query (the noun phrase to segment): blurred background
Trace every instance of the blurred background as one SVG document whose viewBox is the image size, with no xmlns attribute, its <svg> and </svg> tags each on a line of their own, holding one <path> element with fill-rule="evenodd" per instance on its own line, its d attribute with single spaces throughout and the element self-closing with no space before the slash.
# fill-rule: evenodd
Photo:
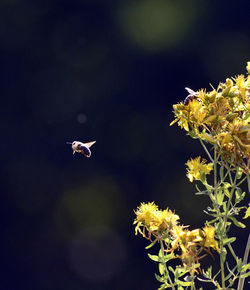
<svg viewBox="0 0 250 290">
<path fill-rule="evenodd" d="M 160 286 L 154 277 L 158 265 L 148 259 L 145 247 L 149 244 L 142 237 L 134 235 L 134 209 L 142 202 L 155 201 L 161 209 L 168 207 L 180 215 L 182 224 L 190 225 L 191 229 L 203 226 L 207 217 L 202 211 L 208 205 L 206 197 L 195 197 L 195 187 L 186 178 L 185 161 L 202 153 L 199 143 L 189 137 L 176 125 L 169 128 L 169 123 L 173 120 L 172 105 L 184 99 L 187 93 L 183 88 L 188 87 L 193 89 L 210 88 L 210 83 L 216 86 L 228 77 L 246 72 L 246 62 L 250 60 L 249 1 L 151 0 L 116 1 L 80 0 L 63 1 L 55 0 L 1 0 L 0 4 L 1 118 L 0 127 L 1 137 L 1 268 L 0 289 L 70 290 L 91 289 L 137 289 L 152 290 Z M 72 155 L 71 147 L 65 143 L 74 140 L 86 142 L 96 140 L 90 159 L 78 154 Z M 237 251 L 242 257 L 247 238 L 247 229 L 239 231 L 233 227 L 232 233 L 238 236 Z M 208 264 L 213 259 L 208 257 Z"/>
</svg>

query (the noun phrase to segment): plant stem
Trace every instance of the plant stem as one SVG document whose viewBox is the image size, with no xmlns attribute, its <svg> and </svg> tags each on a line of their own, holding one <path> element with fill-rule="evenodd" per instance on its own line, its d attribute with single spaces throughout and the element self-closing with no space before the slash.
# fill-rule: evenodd
<svg viewBox="0 0 250 290">
<path fill-rule="evenodd" d="M 211 162 L 214 163 L 214 161 L 209 152 L 204 143 L 200 138 L 199 140 L 200 142 L 207 154 Z"/>
<path fill-rule="evenodd" d="M 231 245 L 232 244 L 228 244 L 228 247 L 230 251 L 236 262 L 237 262 L 237 257 Z"/>
<path fill-rule="evenodd" d="M 220 210 L 218 205 L 218 201 L 217 190 L 218 190 L 217 183 L 217 160 L 218 162 L 217 155 L 217 148 L 215 145 L 214 150 L 214 162 L 213 160 L 214 168 L 214 190 L 216 202 L 216 209 L 220 218 L 220 220 L 222 219 Z M 221 277 L 222 289 L 225 289 L 225 277 L 224 262 L 223 243 L 224 234 L 224 230 L 223 229 L 219 238 L 220 240 L 219 247 L 220 245 L 220 259 Z"/>
<path fill-rule="evenodd" d="M 169 274 L 169 272 L 167 268 L 166 263 L 164 260 L 164 248 L 162 240 L 160 240 L 161 249 L 163 257 L 163 261 L 162 262 L 164 266 L 165 270 L 166 273 L 172 289 L 175 290 L 175 288 L 173 284 L 172 280 Z"/>
<path fill-rule="evenodd" d="M 250 192 L 250 174 L 247 174 L 247 178 L 248 188 L 249 194 Z"/>
<path fill-rule="evenodd" d="M 243 265 L 247 264 L 248 257 L 250 249 L 250 235 L 249 233 L 247 245 L 245 251 L 243 261 Z M 237 290 L 243 290 L 244 284 L 244 282 L 245 278 L 243 277 L 244 278 L 240 278 L 239 281 L 238 285 Z"/>
</svg>

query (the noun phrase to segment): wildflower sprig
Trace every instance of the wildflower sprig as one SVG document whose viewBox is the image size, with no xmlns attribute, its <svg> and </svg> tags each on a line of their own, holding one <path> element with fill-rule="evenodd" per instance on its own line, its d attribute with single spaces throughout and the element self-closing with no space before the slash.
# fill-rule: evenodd
<svg viewBox="0 0 250 290">
<path fill-rule="evenodd" d="M 244 220 L 250 216 L 249 206 L 243 204 L 247 193 L 241 189 L 246 181 L 250 192 L 250 61 L 247 66 L 248 76 L 241 75 L 228 79 L 210 91 L 203 89 L 195 92 L 187 88 L 189 94 L 184 101 L 173 106 L 175 119 L 170 125 L 177 123 L 191 137 L 199 140 L 207 155 L 209 162 L 199 156 L 187 161 L 187 176 L 190 182 L 200 182 L 201 186 L 196 185 L 198 195 L 204 195 L 208 197 L 211 204 L 205 210 L 210 218 L 202 229 L 189 230 L 187 226 L 179 225 L 179 216 L 170 210 L 159 210 L 155 203 L 142 203 L 135 212 L 136 218 L 134 222 L 136 234 L 139 233 L 151 242 L 147 249 L 159 243 L 160 247 L 159 255 L 148 255 L 151 259 L 159 263 L 159 274 L 155 277 L 162 283 L 160 289 L 184 289 L 183 287 L 194 289 L 197 276 L 200 281 L 212 283 L 217 289 L 231 289 L 238 280 L 238 290 L 243 290 L 244 279 L 250 275 L 250 265 L 247 260 L 250 249 L 250 235 L 247 243 L 244 258 L 239 258 L 234 251 L 232 244 L 236 241 L 236 237 L 231 237 L 229 233 L 232 226 L 243 228 L 247 227 L 238 216 L 245 212 Z M 212 264 L 207 270 L 203 269 L 200 261 L 207 253 L 212 255 L 212 251 L 220 257 L 220 270 L 214 274 Z M 167 262 L 178 259 L 180 263 L 175 269 Z M 234 261 L 234 265 L 229 265 L 227 261 L 230 254 Z M 210 175 L 209 180 L 206 175 Z"/>
<path fill-rule="evenodd" d="M 213 249 L 218 252 L 220 251 L 218 242 L 215 238 L 215 227 L 206 224 L 203 229 L 188 230 L 188 226 L 179 225 L 179 216 L 174 213 L 169 209 L 159 210 L 157 205 L 153 202 L 150 203 L 142 203 L 135 212 L 136 216 L 134 223 L 136 225 L 135 230 L 136 234 L 140 233 L 144 237 L 151 241 L 151 243 L 147 248 L 151 247 L 157 243 L 160 243 L 160 250 L 159 255 L 148 255 L 151 259 L 159 263 L 159 271 L 161 275 L 156 275 L 157 279 L 163 283 L 162 287 L 173 287 L 177 286 L 181 283 L 182 286 L 191 286 L 193 282 L 193 278 L 190 281 L 180 280 L 181 277 L 185 275 L 190 277 L 194 277 L 195 273 L 197 273 L 200 266 L 199 260 L 211 249 Z M 178 259 L 182 262 L 177 269 L 179 270 L 174 272 L 171 266 L 167 267 L 166 263 L 173 259 Z M 170 278 L 170 272 L 172 272 L 174 277 Z"/>
<path fill-rule="evenodd" d="M 223 161 L 232 165 L 241 167 L 246 175 L 249 172 L 250 160 L 250 77 L 250 73 L 248 76 L 240 75 L 233 78 L 228 78 L 225 83 L 220 83 L 217 88 L 207 92 L 205 89 L 199 90 L 193 98 L 189 100 L 186 105 L 182 102 L 173 106 L 176 119 L 169 125 L 172 125 L 177 122 L 180 127 L 185 129 L 192 138 L 199 138 L 202 142 L 210 144 L 217 149 L 219 156 L 222 156 Z"/>
</svg>

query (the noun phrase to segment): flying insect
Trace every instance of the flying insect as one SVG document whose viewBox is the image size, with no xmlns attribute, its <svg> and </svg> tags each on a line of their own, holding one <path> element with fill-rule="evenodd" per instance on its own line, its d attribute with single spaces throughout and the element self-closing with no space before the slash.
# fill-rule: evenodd
<svg viewBox="0 0 250 290">
<path fill-rule="evenodd" d="M 72 143 L 70 142 L 66 142 L 67 144 L 71 144 L 72 146 L 73 153 L 74 155 L 76 151 L 77 152 L 80 153 L 89 158 L 91 156 L 91 152 L 90 147 L 95 143 L 97 142 L 95 141 L 93 141 L 85 143 L 78 141 L 73 141 Z"/>
<path fill-rule="evenodd" d="M 198 92 L 196 92 L 191 89 L 187 87 L 184 88 L 188 91 L 189 95 L 185 98 L 183 103 L 184 105 L 188 105 L 189 101 L 190 101 L 197 98 Z"/>
</svg>

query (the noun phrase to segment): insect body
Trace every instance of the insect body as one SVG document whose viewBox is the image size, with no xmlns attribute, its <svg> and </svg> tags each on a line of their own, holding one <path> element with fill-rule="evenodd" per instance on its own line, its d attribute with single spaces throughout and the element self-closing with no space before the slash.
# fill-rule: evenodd
<svg viewBox="0 0 250 290">
<path fill-rule="evenodd" d="M 185 99 L 183 103 L 184 105 L 188 105 L 189 101 L 193 100 L 193 99 L 197 98 L 198 92 L 196 92 L 191 89 L 187 87 L 185 89 L 187 90 L 189 94 Z"/>
<path fill-rule="evenodd" d="M 74 141 L 71 143 L 72 142 L 67 142 L 67 144 L 71 144 L 72 146 L 73 154 L 75 154 L 75 152 L 81 153 L 82 154 L 86 156 L 86 157 L 90 157 L 91 156 L 91 152 L 90 147 L 95 143 L 97 142 L 95 141 L 90 142 L 86 143 L 83 143 L 79 141 Z"/>
</svg>

